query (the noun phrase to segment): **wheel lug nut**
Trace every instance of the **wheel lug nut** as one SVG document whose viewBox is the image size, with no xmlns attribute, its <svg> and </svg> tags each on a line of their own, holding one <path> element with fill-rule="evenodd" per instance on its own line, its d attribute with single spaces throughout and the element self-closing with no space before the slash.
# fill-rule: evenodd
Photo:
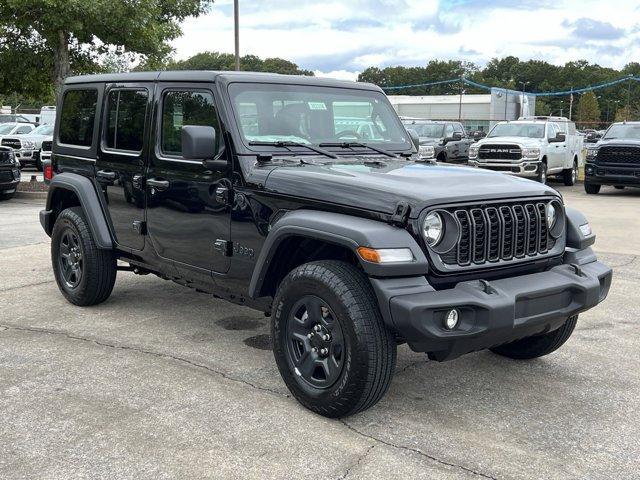
<svg viewBox="0 0 640 480">
<path fill-rule="evenodd" d="M 312 352 L 315 352 L 313 353 L 317 352 L 317 348 L 315 347 L 313 347 L 312 350 Z"/>
<path fill-rule="evenodd" d="M 321 354 L 323 355 L 327 355 L 328 351 L 328 349 L 324 348 L 323 347 L 320 351 Z"/>
<path fill-rule="evenodd" d="M 311 334 L 310 332 L 307 336 L 307 338 L 311 339 L 313 336 L 312 332 Z"/>
<path fill-rule="evenodd" d="M 316 324 L 314 328 L 315 331 L 319 332 L 321 330 L 321 326 L 320 324 Z"/>
<path fill-rule="evenodd" d="M 325 341 L 329 341 L 331 338 L 329 334 L 325 334 L 323 337 L 324 342 Z"/>
</svg>

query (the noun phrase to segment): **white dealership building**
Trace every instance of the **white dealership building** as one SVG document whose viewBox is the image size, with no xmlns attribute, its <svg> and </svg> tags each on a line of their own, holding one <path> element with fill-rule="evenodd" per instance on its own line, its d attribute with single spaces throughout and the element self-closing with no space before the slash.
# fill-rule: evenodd
<svg viewBox="0 0 640 480">
<path fill-rule="evenodd" d="M 469 131 L 478 130 L 488 131 L 497 121 L 514 120 L 521 116 L 535 115 L 535 96 L 517 91 L 496 88 L 492 88 L 491 93 L 479 94 L 415 96 L 411 95 L 389 95 L 389 99 L 400 116 L 405 117 L 438 120 L 456 120 L 460 118 L 465 126 Z"/>
</svg>

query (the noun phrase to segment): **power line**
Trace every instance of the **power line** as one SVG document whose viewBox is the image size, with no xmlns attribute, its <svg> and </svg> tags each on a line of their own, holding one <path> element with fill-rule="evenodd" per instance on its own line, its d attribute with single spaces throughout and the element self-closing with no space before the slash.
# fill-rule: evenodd
<svg viewBox="0 0 640 480">
<path fill-rule="evenodd" d="M 591 86 L 579 88 L 574 88 L 570 90 L 550 92 L 527 92 L 527 95 L 539 97 L 548 96 L 563 96 L 588 92 L 605 88 L 626 82 L 636 81 L 640 82 L 640 77 L 630 75 L 615 80 L 598 84 Z M 464 77 L 451 79 L 417 84 L 410 84 L 384 87 L 380 87 L 386 91 L 394 91 L 404 89 L 422 87 L 426 87 L 444 84 L 460 83 L 464 83 L 471 86 L 489 91 L 496 89 L 508 91 L 514 91 L 503 87 L 494 87 L 476 82 Z"/>
</svg>

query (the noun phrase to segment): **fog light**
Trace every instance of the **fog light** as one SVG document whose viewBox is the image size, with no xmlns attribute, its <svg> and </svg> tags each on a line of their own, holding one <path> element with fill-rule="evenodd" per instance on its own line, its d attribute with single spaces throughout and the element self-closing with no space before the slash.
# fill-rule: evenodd
<svg viewBox="0 0 640 480">
<path fill-rule="evenodd" d="M 457 310 L 453 309 L 448 312 L 446 317 L 445 320 L 445 327 L 450 330 L 451 330 L 455 329 L 458 324 L 459 320 L 459 314 Z"/>
</svg>

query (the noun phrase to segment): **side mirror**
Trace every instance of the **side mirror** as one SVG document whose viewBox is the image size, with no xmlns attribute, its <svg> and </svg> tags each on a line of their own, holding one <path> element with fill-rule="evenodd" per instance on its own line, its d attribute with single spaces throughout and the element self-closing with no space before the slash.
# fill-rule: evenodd
<svg viewBox="0 0 640 480">
<path fill-rule="evenodd" d="M 452 141 L 459 141 L 463 139 L 462 133 L 458 132 L 454 132 L 451 138 Z"/>
<path fill-rule="evenodd" d="M 556 135 L 556 137 L 549 139 L 549 142 L 552 143 L 560 143 L 565 142 L 566 138 L 566 136 L 564 133 L 560 132 L 559 131 Z"/>
<path fill-rule="evenodd" d="M 407 129 L 408 135 L 409 133 L 410 138 L 416 149 L 417 150 L 419 150 L 419 137 L 417 133 L 413 130 L 411 129 Z"/>
<path fill-rule="evenodd" d="M 203 166 L 210 170 L 224 170 L 228 165 L 227 160 L 214 160 L 216 143 L 216 133 L 214 128 L 209 126 L 200 126 L 188 125 L 182 127 L 181 137 L 182 153 L 183 158 L 194 160 L 202 160 Z"/>
</svg>

